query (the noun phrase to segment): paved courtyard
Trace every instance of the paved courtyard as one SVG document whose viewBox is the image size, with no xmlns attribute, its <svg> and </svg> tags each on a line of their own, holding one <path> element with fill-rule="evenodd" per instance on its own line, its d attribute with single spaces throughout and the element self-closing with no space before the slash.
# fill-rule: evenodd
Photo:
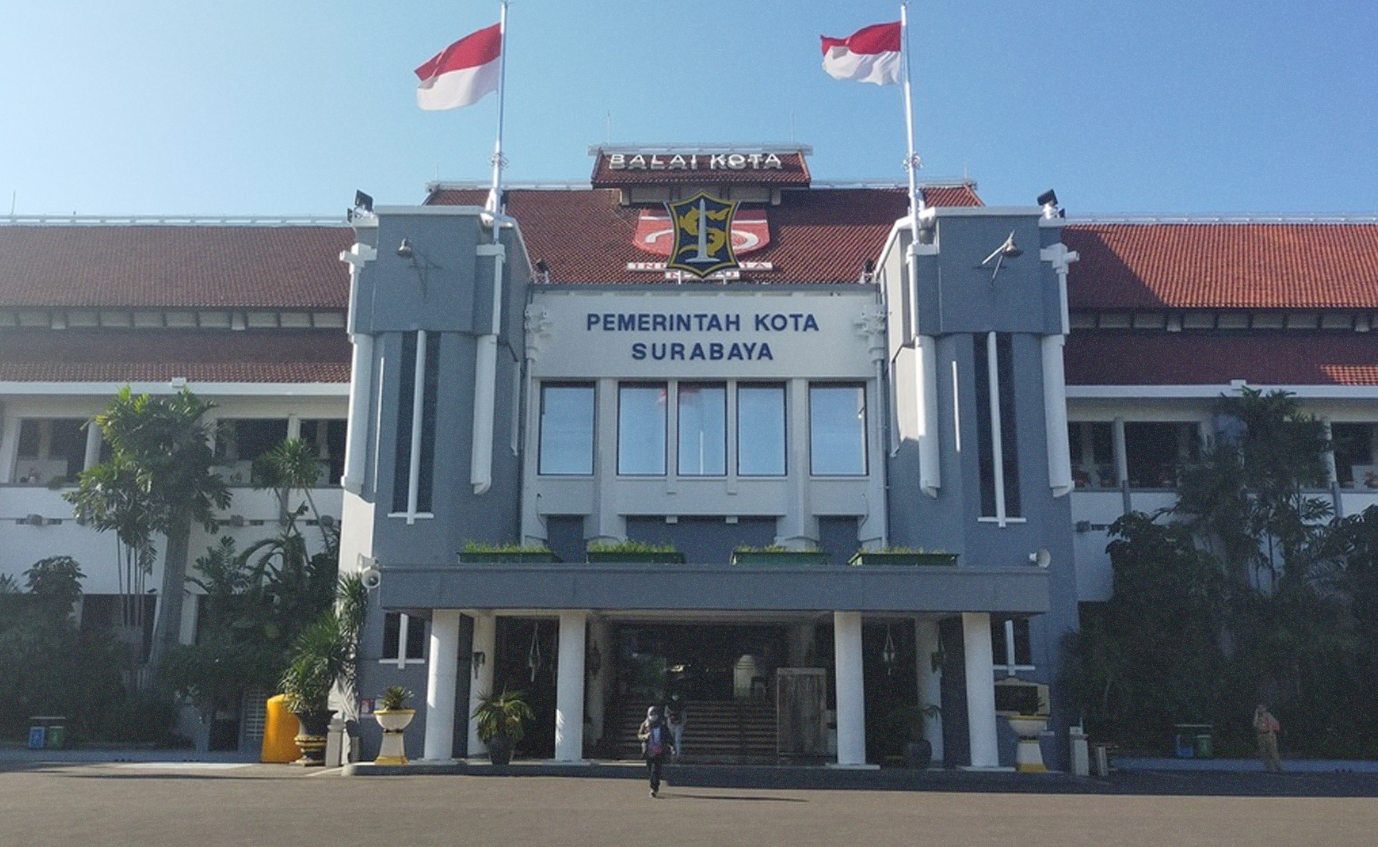
<svg viewBox="0 0 1378 847">
<path fill-rule="evenodd" d="M 733 787 L 669 785 L 653 801 L 640 779 L 460 775 L 351 778 L 334 771 L 227 762 L 0 762 L 0 830 L 7 845 L 139 845 L 145 847 L 293 844 L 372 845 L 386 841 L 415 847 L 490 844 L 596 845 L 600 847 L 888 844 L 1007 845 L 1268 845 L 1373 845 L 1378 825 L 1378 776 L 1366 773 L 1123 772 L 1107 780 L 1080 780 L 1059 774 L 1046 781 L 939 779 L 921 790 Z"/>
</svg>

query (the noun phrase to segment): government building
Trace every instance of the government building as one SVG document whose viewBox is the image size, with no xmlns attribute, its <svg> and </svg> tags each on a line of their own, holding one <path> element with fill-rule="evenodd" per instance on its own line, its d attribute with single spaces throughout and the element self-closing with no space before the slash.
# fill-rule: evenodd
<svg viewBox="0 0 1378 847">
<path fill-rule="evenodd" d="M 116 612 L 132 587 L 110 538 L 76 524 L 62 494 L 101 454 L 100 438 L 84 425 L 122 386 L 153 394 L 189 389 L 216 404 L 217 453 L 235 498 L 216 531 L 195 536 L 193 552 L 226 534 L 247 544 L 276 530 L 282 504 L 246 485 L 252 459 L 288 436 L 316 445 L 325 483 L 311 497 L 341 533 L 341 571 L 365 573 L 371 600 L 359 701 L 339 705 L 366 717 L 378 691 L 399 684 L 425 696 L 405 743 L 412 759 L 446 760 L 483 754 L 470 714 L 484 693 L 521 689 L 537 713 L 520 754 L 564 762 L 638 757 L 633 731 L 649 705 L 676 698 L 686 709 L 685 761 L 895 765 L 898 716 L 920 712 L 937 763 L 982 769 L 1026 765 L 1006 718 L 1028 713 L 1048 719 L 1041 749 L 1048 768 L 1068 769 L 1068 733 L 1082 718 L 1059 684 L 1062 637 L 1078 628 L 1079 608 L 1112 595 L 1106 528 L 1118 515 L 1170 505 L 1177 466 L 1217 432 L 1213 401 L 1243 386 L 1291 391 L 1328 424 L 1335 443 L 1329 495 L 1342 516 L 1378 502 L 1378 349 L 1370 332 L 1378 305 L 1378 220 L 1088 220 L 1065 216 L 1052 191 L 1017 205 L 986 205 L 972 181 L 924 184 L 915 209 L 904 186 L 815 182 L 806 146 L 594 147 L 591 180 L 567 187 L 507 186 L 495 213 L 486 186 L 434 183 L 419 206 L 359 202 L 345 221 L 0 219 L 0 574 L 19 574 L 44 555 L 74 555 L 87 575 L 80 621 L 148 638 Z M 262 691 L 205 732 L 250 749 L 262 734 Z M 367 759 L 378 749 L 378 728 L 360 719 L 358 748 Z M 183 641 L 196 638 L 198 603 L 184 604 Z M 150 630 L 158 598 L 140 583 Z"/>
</svg>

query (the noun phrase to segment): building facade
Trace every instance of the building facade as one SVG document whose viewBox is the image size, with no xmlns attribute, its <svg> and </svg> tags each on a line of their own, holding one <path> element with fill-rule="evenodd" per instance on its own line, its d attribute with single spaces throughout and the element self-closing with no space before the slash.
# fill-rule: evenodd
<svg viewBox="0 0 1378 847">
<path fill-rule="evenodd" d="M 815 185 L 804 148 L 595 148 L 591 182 L 567 188 L 508 188 L 502 215 L 485 212 L 483 187 L 435 184 L 421 206 L 357 209 L 349 225 L 13 221 L 0 228 L 0 533 L 9 574 L 59 552 L 83 561 L 90 611 L 123 588 L 111 541 L 71 522 L 61 487 L 100 456 L 100 441 L 79 428 L 124 384 L 152 393 L 187 387 L 217 402 L 228 478 L 263 445 L 290 434 L 317 442 L 331 485 L 313 493 L 342 524 L 342 569 L 367 571 L 373 586 L 361 698 L 398 683 L 426 694 L 407 754 L 439 760 L 482 752 L 469 715 L 483 693 L 522 688 L 538 711 L 525 752 L 564 761 L 635 754 L 627 739 L 647 704 L 673 697 L 689 704 L 686 754 L 704 761 L 805 760 L 866 767 L 895 757 L 895 717 L 932 703 L 924 728 L 939 760 L 957 766 L 1011 766 L 1015 740 L 1001 716 L 1031 709 L 1051 718 L 1043 749 L 1050 767 L 1066 767 L 1066 729 L 1080 720 L 1057 686 L 1061 636 L 1077 627 L 1077 604 L 1107 599 L 1112 589 L 1104 532 L 1117 515 L 1171 503 L 1172 466 L 1213 435 L 1212 401 L 1241 384 L 1294 391 L 1329 422 L 1336 443 L 1332 495 L 1342 515 L 1374 502 L 1375 351 L 1368 333 L 1378 301 L 1378 223 L 1372 222 L 1068 222 L 1054 204 L 989 208 L 969 183 L 927 185 L 915 214 L 900 187 Z M 672 267 L 678 253 L 667 205 L 702 195 L 737 204 L 730 233 L 736 261 L 702 278 Z M 248 539 L 276 522 L 274 495 L 242 490 L 221 529 Z M 925 551 L 936 564 L 874 564 L 876 551 Z M 377 729 L 361 720 L 363 753 L 375 748 Z M 183 637 L 195 638 L 195 604 L 188 604 Z"/>
</svg>

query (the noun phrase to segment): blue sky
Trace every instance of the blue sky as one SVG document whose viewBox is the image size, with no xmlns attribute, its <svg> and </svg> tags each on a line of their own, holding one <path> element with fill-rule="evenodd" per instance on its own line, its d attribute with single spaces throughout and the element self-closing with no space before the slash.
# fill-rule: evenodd
<svg viewBox="0 0 1378 847">
<path fill-rule="evenodd" d="M 415 107 L 412 69 L 454 39 L 498 20 L 498 2 L 281 0 L 10 3 L 0 18 L 0 214 L 233 215 L 341 214 L 359 187 L 384 204 L 419 203 L 428 180 L 487 180 L 495 130 L 496 97 L 459 111 L 423 112 Z M 916 131 L 925 180 L 970 176 L 989 205 L 1024 205 L 1054 187 L 1069 214 L 1376 214 L 1378 206 L 1378 4 L 1370 0 L 1231 0 L 1043 0 L 929 0 L 909 5 Z M 900 89 L 835 81 L 822 72 L 818 35 L 845 36 L 861 26 L 899 18 L 897 2 L 804 0 L 512 0 L 509 11 L 505 152 L 507 182 L 586 183 L 592 166 L 587 147 L 602 143 L 808 143 L 814 180 L 904 179 L 905 137 Z"/>
</svg>

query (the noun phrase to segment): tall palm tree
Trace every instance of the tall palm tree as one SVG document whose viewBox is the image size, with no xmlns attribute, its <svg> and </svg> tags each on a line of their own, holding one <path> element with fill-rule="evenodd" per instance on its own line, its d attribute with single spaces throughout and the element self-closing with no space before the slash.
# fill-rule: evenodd
<svg viewBox="0 0 1378 847">
<path fill-rule="evenodd" d="M 166 541 L 160 603 L 148 665 L 155 675 L 166 652 L 178 642 L 192 526 L 199 523 L 214 532 L 216 510 L 227 509 L 232 498 L 224 481 L 212 471 L 215 461 L 205 414 L 215 406 L 186 390 L 169 396 L 134 395 L 126 385 L 94 420 L 112 451 L 109 461 L 83 472 L 77 490 L 65 496 L 73 503 L 76 516 L 99 531 L 115 530 L 124 544 L 147 549 L 154 534 L 164 534 Z"/>
</svg>

